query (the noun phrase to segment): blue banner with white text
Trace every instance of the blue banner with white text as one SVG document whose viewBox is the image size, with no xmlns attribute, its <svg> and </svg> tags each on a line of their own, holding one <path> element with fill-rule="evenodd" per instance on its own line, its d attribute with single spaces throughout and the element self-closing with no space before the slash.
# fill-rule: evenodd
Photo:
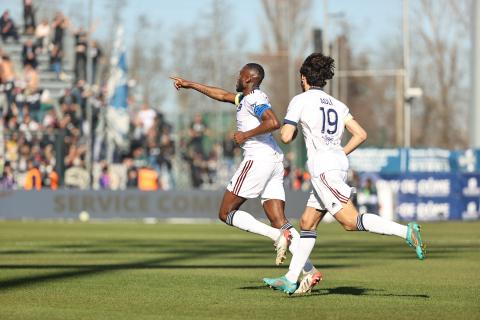
<svg viewBox="0 0 480 320">
<path fill-rule="evenodd" d="M 435 221 L 444 220 L 476 220 L 480 218 L 480 173 L 460 173 L 417 173 L 395 174 L 380 174 L 379 178 L 388 184 L 396 198 L 396 217 L 401 220 Z"/>
<path fill-rule="evenodd" d="M 423 173 L 430 172 L 434 173 L 449 172 L 480 172 L 480 149 L 457 150 L 453 151 L 442 149 L 431 148 L 419 149 L 393 149 L 362 148 L 354 151 L 349 157 L 350 167 L 357 172 L 372 172 L 384 174 L 411 173 Z"/>
</svg>

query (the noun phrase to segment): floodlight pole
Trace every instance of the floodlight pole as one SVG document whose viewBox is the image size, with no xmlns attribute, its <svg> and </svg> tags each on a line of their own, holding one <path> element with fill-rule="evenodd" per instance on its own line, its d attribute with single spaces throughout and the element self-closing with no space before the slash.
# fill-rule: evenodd
<svg viewBox="0 0 480 320">
<path fill-rule="evenodd" d="M 472 69 L 471 92 L 470 123 L 470 147 L 475 148 L 480 148 L 480 20 L 480 1 L 474 0 L 472 4 L 472 29 L 471 33 L 472 53 Z"/>
<path fill-rule="evenodd" d="M 286 13 L 287 29 L 287 49 L 288 71 L 288 88 L 289 96 L 292 97 L 295 95 L 295 60 L 292 54 L 292 49 L 293 44 L 292 39 L 292 31 L 290 11 L 290 1 L 287 1 Z"/>
<path fill-rule="evenodd" d="M 326 56 L 330 56 L 328 33 L 329 15 L 328 10 L 328 0 L 323 0 L 323 15 L 322 46 L 322 54 Z M 329 83 L 328 81 L 324 89 L 326 93 L 330 93 L 331 89 L 330 81 Z"/>
<path fill-rule="evenodd" d="M 329 20 L 328 14 L 328 0 L 323 0 L 323 20 L 322 41 L 322 49 L 323 55 L 328 56 L 329 56 L 329 49 L 328 28 L 328 18 Z"/>
<path fill-rule="evenodd" d="M 403 89 L 404 95 L 404 139 L 403 144 L 405 148 L 411 148 L 411 99 L 407 98 L 406 93 L 410 86 L 409 76 L 410 62 L 410 49 L 409 26 L 409 0 L 403 0 L 403 21 L 402 25 L 403 43 L 403 58 L 404 80 L 404 85 Z"/>
<path fill-rule="evenodd" d="M 92 158 L 93 136 L 93 113 L 91 101 L 90 102 L 91 97 L 87 95 L 86 104 L 87 117 L 88 129 L 87 144 L 86 155 L 86 169 L 89 175 L 89 187 L 92 188 L 94 184 L 93 183 L 93 164 Z M 93 5 L 93 1 L 89 0 L 89 7 L 87 33 L 87 47 L 86 54 L 87 58 L 86 75 L 86 82 L 88 85 L 89 94 L 92 94 L 93 80 L 92 60 L 91 51 L 91 47 L 92 43 L 91 38 L 92 27 Z"/>
</svg>

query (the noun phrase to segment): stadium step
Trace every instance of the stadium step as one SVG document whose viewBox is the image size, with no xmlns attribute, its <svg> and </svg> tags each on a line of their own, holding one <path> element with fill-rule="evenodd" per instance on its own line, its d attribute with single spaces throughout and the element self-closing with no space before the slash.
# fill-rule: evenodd
<svg viewBox="0 0 480 320">
<path fill-rule="evenodd" d="M 56 90 L 64 90 L 72 86 L 71 85 L 69 82 L 57 81 L 45 81 L 41 82 L 41 88 L 47 89 L 51 91 Z"/>
<path fill-rule="evenodd" d="M 40 72 L 40 80 L 43 84 L 43 82 L 52 81 L 58 81 L 67 82 L 69 81 L 64 81 L 57 79 L 57 76 L 55 72 L 51 71 L 43 71 L 45 72 Z M 70 72 L 66 72 L 64 71 L 62 72 L 68 76 L 68 77 L 72 79 L 74 78 L 74 74 Z"/>
</svg>

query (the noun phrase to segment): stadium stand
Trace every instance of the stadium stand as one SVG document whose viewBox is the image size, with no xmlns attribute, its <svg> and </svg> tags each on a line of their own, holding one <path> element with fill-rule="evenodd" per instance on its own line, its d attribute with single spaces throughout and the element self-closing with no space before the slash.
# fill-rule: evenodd
<svg viewBox="0 0 480 320">
<path fill-rule="evenodd" d="M 42 189 L 73 188 L 116 189 L 135 188 L 153 190 L 167 190 L 176 188 L 223 189 L 234 171 L 241 156 L 240 148 L 232 143 L 233 132 L 226 132 L 224 137 L 213 136 L 209 127 L 209 117 L 205 114 L 185 115 L 186 126 L 175 131 L 162 112 L 129 99 L 130 127 L 128 147 L 120 152 L 110 150 L 105 134 L 104 118 L 108 104 L 106 97 L 106 81 L 98 75 L 103 53 L 100 45 L 94 40 L 89 48 L 86 31 L 81 28 L 74 28 L 67 17 L 58 11 L 50 22 L 44 19 L 35 27 L 35 16 L 29 18 L 28 30 L 10 18 L 7 11 L 2 15 L 14 26 L 2 38 L 0 50 L 0 189 Z M 286 187 L 296 190 L 306 189 L 309 178 L 302 169 L 295 167 L 286 156 Z M 87 98 L 92 107 L 92 169 L 88 172 L 87 150 L 89 143 L 89 122 L 87 118 Z M 92 56 L 94 85 L 90 86 L 86 83 L 86 63 L 87 53 Z M 156 182 L 143 180 L 155 177 Z"/>
</svg>

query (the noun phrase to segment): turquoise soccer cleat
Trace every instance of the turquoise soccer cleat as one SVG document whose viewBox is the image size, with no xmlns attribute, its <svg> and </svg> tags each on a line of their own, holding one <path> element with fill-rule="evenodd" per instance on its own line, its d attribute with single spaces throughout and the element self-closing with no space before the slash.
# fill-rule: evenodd
<svg viewBox="0 0 480 320">
<path fill-rule="evenodd" d="M 420 233 L 420 227 L 416 222 L 412 222 L 407 225 L 408 229 L 407 233 L 407 237 L 406 241 L 409 246 L 415 247 L 416 253 L 419 259 L 422 260 L 425 258 L 426 252 L 425 245 L 422 240 Z M 413 235 L 415 237 L 412 237 L 412 233 Z"/>
<path fill-rule="evenodd" d="M 294 293 L 297 289 L 299 284 L 291 282 L 284 276 L 283 276 L 279 278 L 265 278 L 263 279 L 264 283 L 275 290 L 279 290 L 284 292 L 290 295 Z"/>
</svg>

